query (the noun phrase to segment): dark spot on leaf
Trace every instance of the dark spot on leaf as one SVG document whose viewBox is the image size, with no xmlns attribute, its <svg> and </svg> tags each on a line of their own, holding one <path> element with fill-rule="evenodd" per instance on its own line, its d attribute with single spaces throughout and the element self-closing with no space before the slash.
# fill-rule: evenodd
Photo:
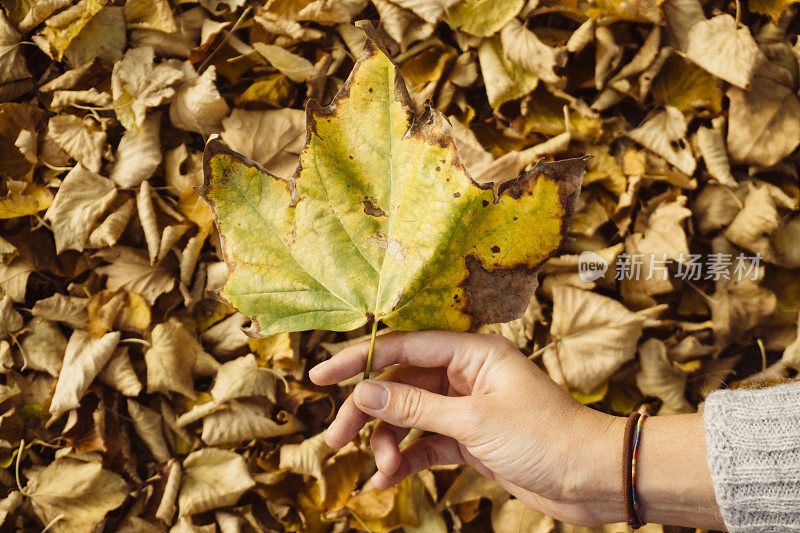
<svg viewBox="0 0 800 533">
<path fill-rule="evenodd" d="M 465 257 L 465 265 L 470 274 L 457 286 L 463 289 L 467 299 L 462 311 L 473 318 L 471 326 L 473 329 L 483 324 L 490 324 L 510 321 L 522 315 L 527 307 L 527 303 L 537 286 L 537 277 L 538 267 L 533 268 L 523 265 L 507 269 L 501 268 L 487 270 L 478 258 L 472 255 Z M 512 299 L 508 298 L 509 293 L 517 296 Z"/>
<path fill-rule="evenodd" d="M 676 150 L 680 149 L 684 149 L 685 147 L 685 143 L 682 139 L 678 139 L 670 142 L 671 147 Z"/>
<path fill-rule="evenodd" d="M 489 205 L 489 203 L 486 199 L 482 200 L 482 206 L 485 207 Z"/>
<path fill-rule="evenodd" d="M 373 88 L 371 87 L 367 90 L 371 93 L 373 92 Z"/>
<path fill-rule="evenodd" d="M 374 198 L 365 198 L 363 201 L 363 208 L 365 213 L 371 216 L 378 217 L 387 216 L 385 212 L 378 206 Z"/>
<path fill-rule="evenodd" d="M 454 198 L 459 198 L 461 195 L 461 193 L 459 192 L 454 192 L 453 195 Z"/>
<path fill-rule="evenodd" d="M 518 220 L 518 217 L 514 216 L 513 218 L 513 222 L 514 221 Z"/>
<path fill-rule="evenodd" d="M 499 253 L 500 251 L 500 250 L 499 246 L 496 245 L 491 247 L 491 251 L 494 253 Z"/>
<path fill-rule="evenodd" d="M 353 157 L 352 155 L 351 155 L 349 155 L 349 159 L 351 159 L 352 161 Z"/>
<path fill-rule="evenodd" d="M 441 169 L 441 167 L 437 165 L 435 168 L 435 169 L 438 173 Z"/>
</svg>

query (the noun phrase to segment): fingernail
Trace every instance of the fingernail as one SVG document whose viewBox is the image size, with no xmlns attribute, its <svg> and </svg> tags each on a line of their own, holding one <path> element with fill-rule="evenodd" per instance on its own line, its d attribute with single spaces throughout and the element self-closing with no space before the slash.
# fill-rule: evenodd
<svg viewBox="0 0 800 533">
<path fill-rule="evenodd" d="M 384 385 L 374 380 L 364 380 L 357 384 L 354 393 L 354 398 L 357 404 L 369 409 L 378 410 L 382 409 L 386 406 L 388 399 L 388 391 Z"/>
</svg>

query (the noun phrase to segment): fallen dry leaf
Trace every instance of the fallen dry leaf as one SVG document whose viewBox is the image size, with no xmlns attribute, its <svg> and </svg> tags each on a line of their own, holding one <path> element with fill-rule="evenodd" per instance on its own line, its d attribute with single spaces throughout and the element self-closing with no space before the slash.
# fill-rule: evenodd
<svg viewBox="0 0 800 533">
<path fill-rule="evenodd" d="M 628 135 L 634 140 L 661 156 L 684 173 L 691 175 L 696 167 L 696 161 L 686 138 L 687 122 L 680 110 L 668 105 L 665 110 L 658 112 L 644 121 L 639 127 L 631 131 Z"/>
<path fill-rule="evenodd" d="M 728 151 L 734 160 L 747 163 L 754 163 L 768 166 L 773 165 L 793 151 L 800 143 L 800 103 L 791 85 L 785 78 L 789 73 L 769 62 L 765 67 L 756 72 L 750 90 L 746 91 L 736 87 L 729 88 L 727 94 L 730 101 L 729 123 L 727 141 Z"/>
<path fill-rule="evenodd" d="M 205 448 L 192 453 L 183 460 L 183 473 L 178 503 L 180 516 L 186 516 L 223 506 L 233 505 L 243 493 L 250 489 L 255 485 L 242 458 L 234 452 L 215 448 Z"/>
<path fill-rule="evenodd" d="M 222 121 L 223 130 L 221 134 L 222 140 L 232 149 L 260 164 L 279 177 L 289 177 L 297 166 L 300 152 L 305 140 L 305 113 L 299 110 L 289 109 L 258 111 L 248 111 L 241 109 L 234 109 L 230 115 Z M 199 181 L 202 185 L 202 175 Z"/>
<path fill-rule="evenodd" d="M 167 392 L 174 391 L 191 398 L 196 397 L 192 375 L 192 369 L 199 358 L 199 353 L 203 351 L 202 347 L 193 336 L 191 336 L 177 320 L 172 319 L 153 328 L 150 347 L 145 354 L 145 359 L 147 366 L 147 386 L 148 392 Z"/>
<path fill-rule="evenodd" d="M 588 393 L 597 387 L 625 362 L 633 358 L 636 351 L 637 341 L 652 310 L 645 313 L 633 313 L 614 300 L 588 291 L 566 287 L 557 286 L 553 292 L 554 305 L 553 320 L 550 330 L 552 341 L 543 351 L 543 360 L 552 378 L 557 382 Z"/>
<path fill-rule="evenodd" d="M 28 474 L 29 483 L 26 489 L 30 496 L 34 510 L 44 523 L 49 524 L 60 514 L 61 519 L 53 523 L 52 531 L 91 533 L 108 512 L 120 506 L 127 497 L 127 485 L 121 477 L 110 471 L 102 468 L 102 463 L 95 461 L 86 462 L 68 457 L 63 457 L 55 460 L 45 467 Z"/>
<path fill-rule="evenodd" d="M 51 223 L 56 245 L 57 252 L 70 249 L 82 251 L 97 220 L 109 207 L 118 193 L 112 181 L 85 168 L 79 164 L 67 174 L 44 218 Z"/>
<path fill-rule="evenodd" d="M 716 76 L 741 89 L 749 89 L 756 70 L 766 59 L 748 28 L 739 28 L 734 18 L 727 14 L 722 14 L 707 20 L 701 20 L 692 26 L 687 35 L 686 57 L 693 61 Z"/>
<path fill-rule="evenodd" d="M 120 339 L 120 332 L 110 332 L 97 339 L 83 331 L 77 329 L 71 335 L 65 349 L 63 362 L 50 406 L 50 411 L 53 420 L 70 409 L 75 409 L 80 405 L 80 401 L 94 379 L 111 357 Z"/>
<path fill-rule="evenodd" d="M 138 130 L 127 130 L 120 141 L 115 154 L 115 161 L 109 177 L 121 187 L 136 187 L 154 173 L 162 159 L 160 136 L 160 127 L 161 117 L 160 113 L 153 112 L 145 119 Z"/>
<path fill-rule="evenodd" d="M 114 65 L 114 71 L 112 77 L 112 91 L 117 117 L 127 130 L 138 130 L 144 123 L 148 110 L 172 99 L 175 94 L 174 86 L 185 79 L 184 73 L 166 64 L 154 64 L 154 58 L 155 54 L 153 48 L 144 47 L 130 49 L 121 60 Z"/>
<path fill-rule="evenodd" d="M 636 377 L 637 385 L 643 394 L 658 397 L 663 402 L 658 414 L 670 414 L 691 412 L 692 408 L 685 396 L 686 382 L 687 378 L 685 373 L 669 359 L 665 344 L 657 339 L 651 338 L 641 344 L 639 348 L 640 369 Z"/>
</svg>

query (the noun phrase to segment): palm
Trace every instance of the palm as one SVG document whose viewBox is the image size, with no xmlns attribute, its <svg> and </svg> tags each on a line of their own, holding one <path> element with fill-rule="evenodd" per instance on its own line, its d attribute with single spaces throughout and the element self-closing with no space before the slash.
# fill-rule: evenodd
<svg viewBox="0 0 800 533">
<path fill-rule="evenodd" d="M 565 504 L 557 501 L 562 495 L 562 484 L 569 461 L 569 447 L 559 443 L 553 446 L 553 436 L 537 433 L 560 415 L 581 406 L 509 343 L 494 336 L 433 332 L 421 332 L 410 334 L 392 334 L 380 337 L 375 354 L 374 368 L 387 368 L 376 380 L 409 385 L 417 390 L 460 399 L 463 412 L 447 414 L 460 419 L 458 435 L 437 434 L 422 437 L 401 451 L 399 445 L 414 424 L 394 425 L 382 420 L 375 426 L 371 441 L 379 471 L 372 479 L 376 486 L 390 486 L 409 474 L 436 464 L 466 463 L 499 484 L 523 502 L 552 516 L 570 521 L 585 521 L 578 504 Z M 357 407 L 352 394 L 343 404 L 324 437 L 331 446 L 340 447 L 349 442 L 372 417 Z M 354 346 L 345 350 L 325 364 L 324 376 L 313 378 L 318 383 L 333 383 L 357 374 L 362 367 L 366 356 L 365 347 Z M 480 409 L 481 417 L 471 416 L 470 409 Z M 417 405 L 407 408 L 413 412 L 423 408 Z"/>
</svg>

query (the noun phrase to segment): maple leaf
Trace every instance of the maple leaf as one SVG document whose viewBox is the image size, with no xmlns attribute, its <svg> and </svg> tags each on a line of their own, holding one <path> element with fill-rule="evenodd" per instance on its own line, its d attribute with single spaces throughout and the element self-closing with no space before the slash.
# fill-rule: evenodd
<svg viewBox="0 0 800 533">
<path fill-rule="evenodd" d="M 311 329 L 352 330 L 373 319 L 400 330 L 436 329 L 471 330 L 483 324 L 510 321 L 522 315 L 536 285 L 538 267 L 560 246 L 580 188 L 585 158 L 538 164 L 529 172 L 505 183 L 478 185 L 462 166 L 452 140 L 449 123 L 432 108 L 415 117 L 410 110 L 406 89 L 394 65 L 373 39 L 369 41 L 346 83 L 328 108 L 309 103 L 307 139 L 294 177 L 282 180 L 214 139 L 207 144 L 205 154 L 205 184 L 201 192 L 213 209 L 231 276 L 219 296 L 251 318 L 263 334 Z"/>
</svg>

